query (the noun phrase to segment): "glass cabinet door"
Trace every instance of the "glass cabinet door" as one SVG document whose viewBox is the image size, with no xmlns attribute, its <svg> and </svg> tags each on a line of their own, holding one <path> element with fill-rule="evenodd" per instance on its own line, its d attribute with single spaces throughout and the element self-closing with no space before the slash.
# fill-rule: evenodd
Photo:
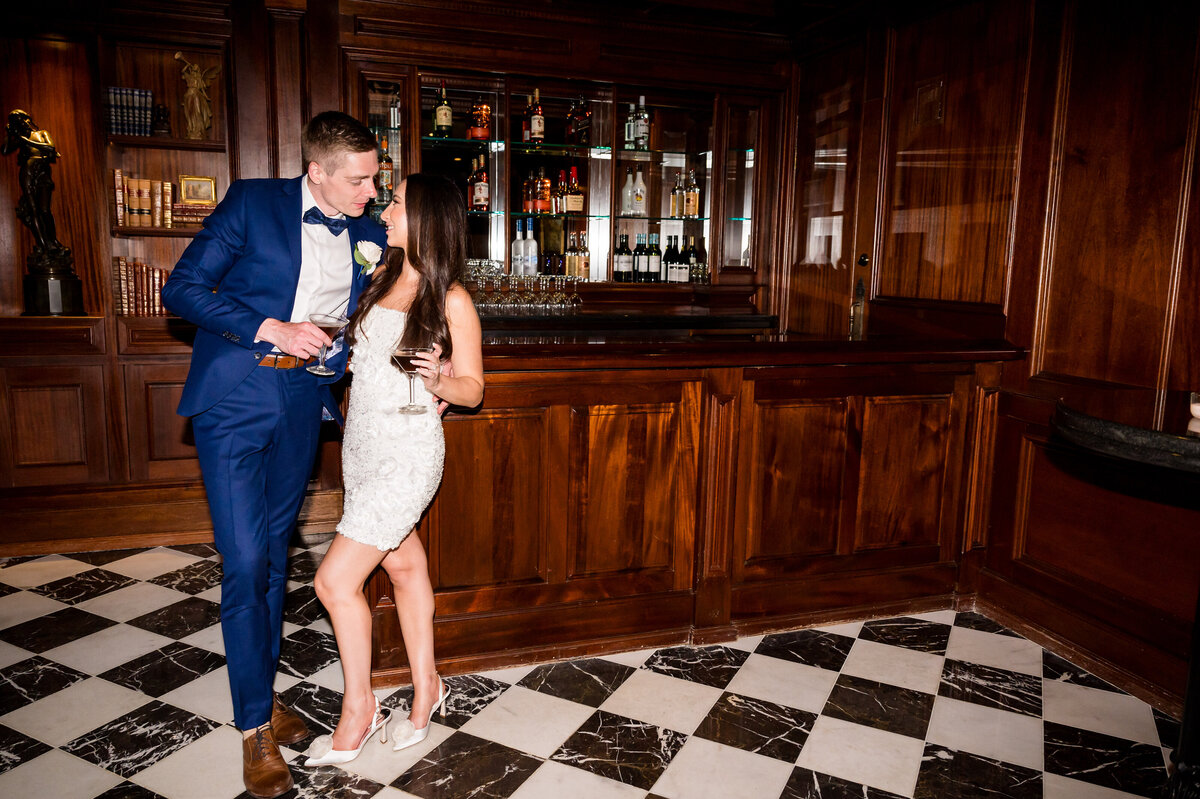
<svg viewBox="0 0 1200 799">
<path fill-rule="evenodd" d="M 728 113 L 728 132 L 725 167 L 724 200 L 725 215 L 722 242 L 722 268 L 748 268 L 752 266 L 753 215 L 755 188 L 755 149 L 758 138 L 759 108 L 730 105 Z"/>
</svg>

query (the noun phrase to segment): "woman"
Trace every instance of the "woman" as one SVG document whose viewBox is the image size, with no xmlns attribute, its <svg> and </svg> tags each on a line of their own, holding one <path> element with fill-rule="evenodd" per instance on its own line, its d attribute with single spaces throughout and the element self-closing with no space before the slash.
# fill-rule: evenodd
<svg viewBox="0 0 1200 799">
<path fill-rule="evenodd" d="M 470 408 L 482 402 L 483 382 L 480 324 L 468 293 L 458 281 L 465 264 L 466 213 L 462 195 L 452 182 L 441 176 L 414 174 L 402 182 L 381 218 L 387 229 L 388 257 L 361 298 L 346 334 L 354 355 L 351 368 L 355 375 L 343 443 L 344 515 L 315 579 L 316 593 L 330 614 L 342 663 L 345 684 L 341 718 L 332 736 L 320 736 L 309 749 L 306 766 L 345 763 L 355 758 L 376 730 L 382 728 L 381 741 L 386 741 L 389 710 L 379 706 L 370 686 L 371 615 L 362 590 L 366 578 L 380 564 L 390 578 L 415 691 L 410 716 L 393 731 L 394 750 L 424 741 L 433 712 L 444 704 L 448 691 L 435 670 L 433 650 L 434 601 L 424 549 L 412 530 L 441 482 L 444 442 L 437 401 Z M 428 409 L 419 415 L 396 412 L 408 397 L 407 379 L 390 358 L 398 347 L 432 347 L 432 352 L 416 356 L 415 398 Z M 447 358 L 450 368 L 443 374 L 442 359 Z"/>
</svg>

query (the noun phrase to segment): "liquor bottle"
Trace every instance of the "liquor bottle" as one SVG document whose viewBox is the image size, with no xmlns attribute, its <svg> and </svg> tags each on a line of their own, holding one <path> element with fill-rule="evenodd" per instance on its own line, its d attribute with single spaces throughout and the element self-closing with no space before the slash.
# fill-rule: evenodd
<svg viewBox="0 0 1200 799">
<path fill-rule="evenodd" d="M 564 254 L 565 260 L 565 268 L 564 273 L 569 276 L 573 276 L 577 274 L 577 264 L 578 254 L 577 237 L 575 232 L 571 232 L 569 236 L 567 249 Z"/>
<path fill-rule="evenodd" d="M 683 183 L 683 173 L 681 169 L 676 175 L 675 184 L 670 193 L 670 216 L 675 218 L 684 216 L 685 200 L 685 189 Z"/>
<path fill-rule="evenodd" d="M 534 213 L 551 213 L 552 209 L 551 180 L 545 176 L 545 166 L 539 166 L 538 170 L 534 194 Z"/>
<path fill-rule="evenodd" d="M 521 117 L 522 131 L 522 142 L 526 143 L 530 142 L 530 119 L 533 103 L 531 95 L 527 95 L 527 104 Z"/>
<path fill-rule="evenodd" d="M 565 120 L 565 143 L 571 145 L 577 144 L 577 133 L 575 125 L 577 111 L 576 106 L 576 101 L 572 98 Z"/>
<path fill-rule="evenodd" d="M 532 168 L 522 186 L 522 211 L 526 213 L 532 213 L 534 209 L 535 177 Z"/>
<path fill-rule="evenodd" d="M 695 247 L 695 236 L 687 236 L 687 245 L 683 252 L 683 259 L 690 282 L 698 282 L 697 263 L 697 253 Z"/>
<path fill-rule="evenodd" d="M 447 95 L 444 78 L 441 82 L 441 90 L 433 111 L 433 135 L 445 138 L 450 136 L 452 128 L 453 116 L 453 111 Z"/>
<path fill-rule="evenodd" d="M 699 188 L 695 175 L 695 170 L 694 168 L 689 171 L 688 179 L 685 189 L 684 216 L 690 218 L 696 218 L 700 217 Z"/>
<path fill-rule="evenodd" d="M 659 236 L 656 232 L 649 234 L 649 246 L 647 252 L 647 273 L 649 277 L 649 282 L 665 282 L 665 274 L 663 270 L 663 258 L 661 250 L 659 246 Z"/>
<path fill-rule="evenodd" d="M 392 200 L 394 180 L 394 163 L 388 152 L 388 141 L 385 135 L 381 142 L 381 147 L 379 163 L 379 171 L 377 175 L 378 187 L 376 202 L 384 206 Z"/>
<path fill-rule="evenodd" d="M 704 245 L 704 239 L 702 235 L 698 239 L 698 245 L 693 245 L 694 262 L 695 282 L 707 285 L 710 281 L 710 272 L 708 262 L 707 251 Z"/>
<path fill-rule="evenodd" d="M 578 272 L 577 276 L 581 279 L 586 280 L 590 278 L 590 252 L 587 245 L 586 233 L 579 233 L 579 248 L 577 264 Z"/>
<path fill-rule="evenodd" d="M 581 146 L 590 146 L 591 117 L 592 113 L 582 95 L 580 95 L 576 107 L 575 115 L 573 119 L 573 125 L 575 133 L 575 144 Z"/>
<path fill-rule="evenodd" d="M 639 96 L 638 105 L 634 122 L 634 135 L 635 149 L 645 151 L 649 149 L 650 129 L 650 118 L 645 106 L 645 96 Z"/>
<path fill-rule="evenodd" d="M 470 168 L 466 180 L 466 200 L 467 208 L 473 210 L 473 203 L 474 185 L 478 168 L 477 159 L 472 157 L 470 164 Z"/>
<path fill-rule="evenodd" d="M 647 216 L 647 201 L 648 191 L 643 176 L 643 172 L 641 166 L 639 165 L 636 172 L 636 177 L 634 182 L 631 214 L 637 216 Z"/>
<path fill-rule="evenodd" d="M 621 215 L 632 215 L 633 211 L 633 203 L 635 190 L 634 186 L 633 167 L 627 167 L 626 172 L 626 177 L 621 196 Z"/>
<path fill-rule="evenodd" d="M 646 247 L 644 234 L 636 234 L 636 244 L 633 254 L 633 282 L 650 282 L 648 271 L 648 253 Z"/>
<path fill-rule="evenodd" d="M 490 207 L 490 189 L 488 173 L 485 164 L 485 159 L 482 154 L 478 159 L 478 165 L 473 175 L 472 196 L 472 210 L 487 212 Z"/>
<path fill-rule="evenodd" d="M 492 114 L 490 105 L 485 102 L 481 95 L 477 96 L 471 108 L 467 138 L 477 140 L 491 140 L 491 124 Z"/>
<path fill-rule="evenodd" d="M 568 212 L 566 210 L 568 185 L 566 169 L 559 170 L 558 184 L 554 192 L 554 202 L 555 208 L 554 213 L 559 214 L 564 214 Z"/>
<path fill-rule="evenodd" d="M 617 282 L 632 282 L 633 278 L 633 254 L 628 245 L 628 234 L 620 234 L 619 244 L 614 253 L 614 264 L 613 279 Z"/>
<path fill-rule="evenodd" d="M 539 144 L 543 142 L 545 137 L 545 118 L 539 96 L 539 90 L 535 88 L 533 95 L 532 103 L 529 116 L 530 120 L 530 141 L 535 144 Z"/>
<path fill-rule="evenodd" d="M 512 243 L 511 250 L 510 272 L 514 275 L 519 275 L 524 273 L 524 251 L 523 220 L 517 219 L 516 224 L 515 236 Z"/>
<path fill-rule="evenodd" d="M 563 213 L 572 214 L 581 214 L 585 213 L 585 196 L 578 182 L 578 169 L 575 165 L 570 168 L 570 179 L 564 197 L 564 208 Z"/>
<path fill-rule="evenodd" d="M 624 126 L 624 149 L 629 150 L 636 150 L 635 137 L 636 110 L 634 103 L 629 103 L 628 107 L 628 111 Z"/>
<path fill-rule="evenodd" d="M 527 226 L 526 233 L 526 238 L 524 243 L 525 257 L 525 268 L 523 274 L 528 275 L 536 275 L 539 262 L 539 249 L 537 240 L 534 235 L 533 229 L 534 219 L 529 219 L 525 221 Z"/>
</svg>

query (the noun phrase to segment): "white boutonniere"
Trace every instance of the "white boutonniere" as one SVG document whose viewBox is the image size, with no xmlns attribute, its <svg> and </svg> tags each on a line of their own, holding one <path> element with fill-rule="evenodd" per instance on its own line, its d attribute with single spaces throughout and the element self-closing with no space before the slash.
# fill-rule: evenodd
<svg viewBox="0 0 1200 799">
<path fill-rule="evenodd" d="M 382 257 L 383 251 L 379 245 L 366 239 L 355 244 L 354 261 L 361 266 L 359 276 L 368 276 L 372 275 Z"/>
</svg>

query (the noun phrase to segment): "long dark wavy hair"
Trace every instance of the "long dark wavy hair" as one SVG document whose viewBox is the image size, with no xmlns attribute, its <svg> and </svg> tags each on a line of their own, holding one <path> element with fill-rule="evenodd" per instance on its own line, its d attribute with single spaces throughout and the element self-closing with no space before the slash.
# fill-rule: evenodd
<svg viewBox="0 0 1200 799">
<path fill-rule="evenodd" d="M 413 347 L 442 346 L 442 358 L 448 359 L 453 352 L 445 310 L 446 295 L 451 286 L 461 281 L 465 268 L 466 242 L 466 208 L 462 193 L 452 181 L 444 176 L 417 172 L 406 178 L 404 195 L 409 250 L 407 254 L 408 261 L 420 277 L 416 293 L 407 312 L 404 333 L 398 346 Z M 380 271 L 361 297 L 348 326 L 347 337 L 350 344 L 354 343 L 362 321 L 369 310 L 394 287 L 405 267 L 406 251 L 402 248 L 390 248 L 385 255 L 387 268 Z"/>
</svg>

